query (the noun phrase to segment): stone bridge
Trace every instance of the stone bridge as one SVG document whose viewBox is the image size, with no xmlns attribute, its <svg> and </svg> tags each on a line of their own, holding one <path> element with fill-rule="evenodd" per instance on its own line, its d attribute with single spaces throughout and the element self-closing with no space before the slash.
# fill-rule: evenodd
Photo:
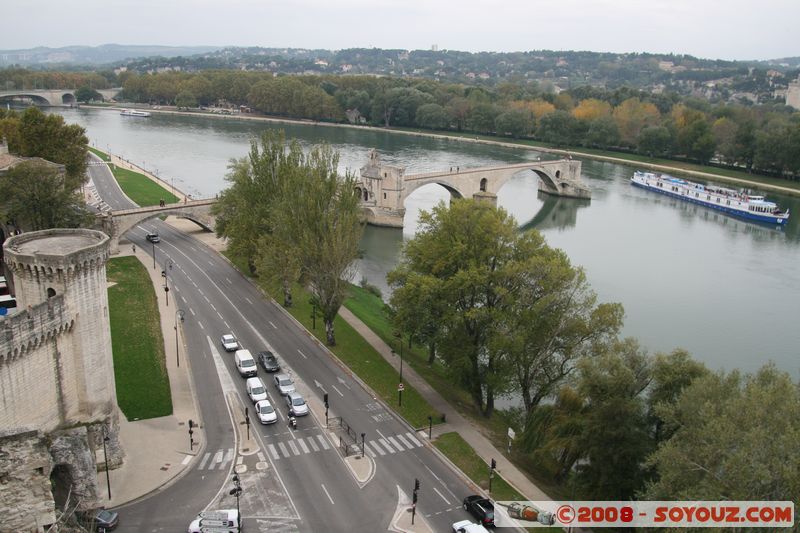
<svg viewBox="0 0 800 533">
<path fill-rule="evenodd" d="M 19 90 L 10 90 L 0 91 L 0 101 L 5 100 L 26 99 L 31 100 L 36 106 L 74 106 L 77 102 L 75 96 L 75 89 L 23 89 Z M 109 100 L 114 99 L 121 90 L 119 87 L 112 89 L 100 89 L 96 91 L 102 95 L 105 100 Z"/>
<path fill-rule="evenodd" d="M 164 215 L 171 215 L 190 220 L 209 232 L 213 231 L 215 220 L 211 213 L 211 207 L 217 202 L 215 198 L 188 201 L 184 203 L 169 204 L 165 206 L 153 206 L 111 211 L 99 215 L 103 232 L 110 236 L 110 251 L 113 255 L 119 252 L 119 239 L 129 230 L 144 221 Z"/>
<path fill-rule="evenodd" d="M 477 168 L 456 168 L 446 171 L 404 176 L 404 168 L 382 165 L 376 150 L 371 150 L 369 162 L 361 170 L 356 192 L 360 195 L 362 208 L 368 223 L 381 226 L 402 227 L 405 210 L 404 204 L 409 195 L 422 186 L 433 184 L 440 185 L 449 191 L 452 198 L 472 198 L 495 203 L 499 189 L 520 171 L 533 171 L 539 178 L 539 190 L 553 195 L 576 198 L 590 198 L 590 191 L 581 180 L 581 162 L 569 159 L 546 161 L 533 161 L 511 165 Z"/>
</svg>

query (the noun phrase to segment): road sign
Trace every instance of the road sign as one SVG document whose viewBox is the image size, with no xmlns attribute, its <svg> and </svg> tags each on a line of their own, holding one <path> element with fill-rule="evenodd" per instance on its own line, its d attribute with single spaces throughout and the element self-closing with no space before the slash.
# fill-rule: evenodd
<svg viewBox="0 0 800 533">
<path fill-rule="evenodd" d="M 402 383 L 400 383 L 397 390 L 400 392 L 404 391 L 404 384 Z"/>
<path fill-rule="evenodd" d="M 508 429 L 508 437 L 513 440 L 515 437 L 515 432 L 510 426 Z"/>
</svg>

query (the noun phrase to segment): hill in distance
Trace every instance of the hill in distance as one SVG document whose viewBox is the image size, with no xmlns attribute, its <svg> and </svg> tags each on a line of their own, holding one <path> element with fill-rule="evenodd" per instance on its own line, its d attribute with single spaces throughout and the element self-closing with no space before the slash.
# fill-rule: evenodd
<svg viewBox="0 0 800 533">
<path fill-rule="evenodd" d="M 30 67 L 51 67 L 57 65 L 100 65 L 119 62 L 136 58 L 157 56 L 166 57 L 189 56 L 211 52 L 219 49 L 219 47 L 205 46 L 177 46 L 105 44 L 98 46 L 70 46 L 57 48 L 41 47 L 29 49 L 7 50 L 0 50 L 0 67 L 15 65 Z"/>
</svg>

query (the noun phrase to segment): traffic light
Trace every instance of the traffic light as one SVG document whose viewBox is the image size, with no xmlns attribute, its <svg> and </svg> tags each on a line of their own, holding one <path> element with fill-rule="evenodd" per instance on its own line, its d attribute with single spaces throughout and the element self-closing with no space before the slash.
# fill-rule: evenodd
<svg viewBox="0 0 800 533">
<path fill-rule="evenodd" d="M 496 462 L 494 458 L 492 458 L 491 461 L 491 469 L 494 470 L 496 469 Z"/>
<path fill-rule="evenodd" d="M 416 504 L 418 500 L 418 495 L 416 491 L 413 492 L 412 503 L 415 504 Z"/>
<path fill-rule="evenodd" d="M 190 419 L 189 418 L 188 425 L 189 425 L 189 429 L 192 429 L 194 425 L 193 421 Z"/>
<path fill-rule="evenodd" d="M 419 479 L 415 478 L 414 493 L 416 493 L 420 488 L 420 483 Z"/>
<path fill-rule="evenodd" d="M 328 394 L 326 391 L 324 394 L 323 400 L 324 398 L 324 405 L 327 409 L 329 407 L 328 398 Z"/>
</svg>

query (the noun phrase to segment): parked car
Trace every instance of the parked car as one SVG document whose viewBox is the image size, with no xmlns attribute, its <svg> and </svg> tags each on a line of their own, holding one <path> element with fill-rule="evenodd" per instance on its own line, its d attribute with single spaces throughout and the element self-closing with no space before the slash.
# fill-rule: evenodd
<svg viewBox="0 0 800 533">
<path fill-rule="evenodd" d="M 271 351 L 265 350 L 267 351 L 262 351 L 257 354 L 257 358 L 260 363 L 266 372 L 276 372 L 280 371 L 280 366 L 278 362 L 277 358 Z"/>
<path fill-rule="evenodd" d="M 463 499 L 463 508 L 479 520 L 482 525 L 486 527 L 494 527 L 494 507 L 491 501 L 488 499 L 478 495 L 471 495 Z"/>
<path fill-rule="evenodd" d="M 158 233 L 152 232 L 146 234 L 146 239 L 147 241 L 152 243 L 156 243 L 160 242 L 160 237 Z"/>
<path fill-rule="evenodd" d="M 276 387 L 281 395 L 286 395 L 290 393 L 295 392 L 295 388 L 293 382 L 289 376 L 285 373 L 281 373 L 274 376 L 274 382 Z"/>
<path fill-rule="evenodd" d="M 239 349 L 240 347 L 239 343 L 233 334 L 226 334 L 221 337 L 221 343 L 224 348 L 228 352 L 235 351 Z"/>
<path fill-rule="evenodd" d="M 306 416 L 309 412 L 309 408 L 303 397 L 298 392 L 291 392 L 286 395 L 286 402 L 289 408 L 289 413 L 294 416 Z"/>
<path fill-rule="evenodd" d="M 259 419 L 262 424 L 271 424 L 277 422 L 277 415 L 274 409 L 269 400 L 265 399 L 257 402 L 255 406 L 256 413 Z"/>
<path fill-rule="evenodd" d="M 119 522 L 119 516 L 117 512 L 105 509 L 98 509 L 95 513 L 93 519 L 96 531 L 109 531 L 115 529 Z"/>
<path fill-rule="evenodd" d="M 464 520 L 452 524 L 452 533 L 488 533 L 488 530 L 479 524 L 472 523 L 468 520 Z"/>
<path fill-rule="evenodd" d="M 268 399 L 267 391 L 262 380 L 258 377 L 252 377 L 247 379 L 246 386 L 247 394 L 254 403 L 260 402 L 259 401 Z"/>
</svg>

